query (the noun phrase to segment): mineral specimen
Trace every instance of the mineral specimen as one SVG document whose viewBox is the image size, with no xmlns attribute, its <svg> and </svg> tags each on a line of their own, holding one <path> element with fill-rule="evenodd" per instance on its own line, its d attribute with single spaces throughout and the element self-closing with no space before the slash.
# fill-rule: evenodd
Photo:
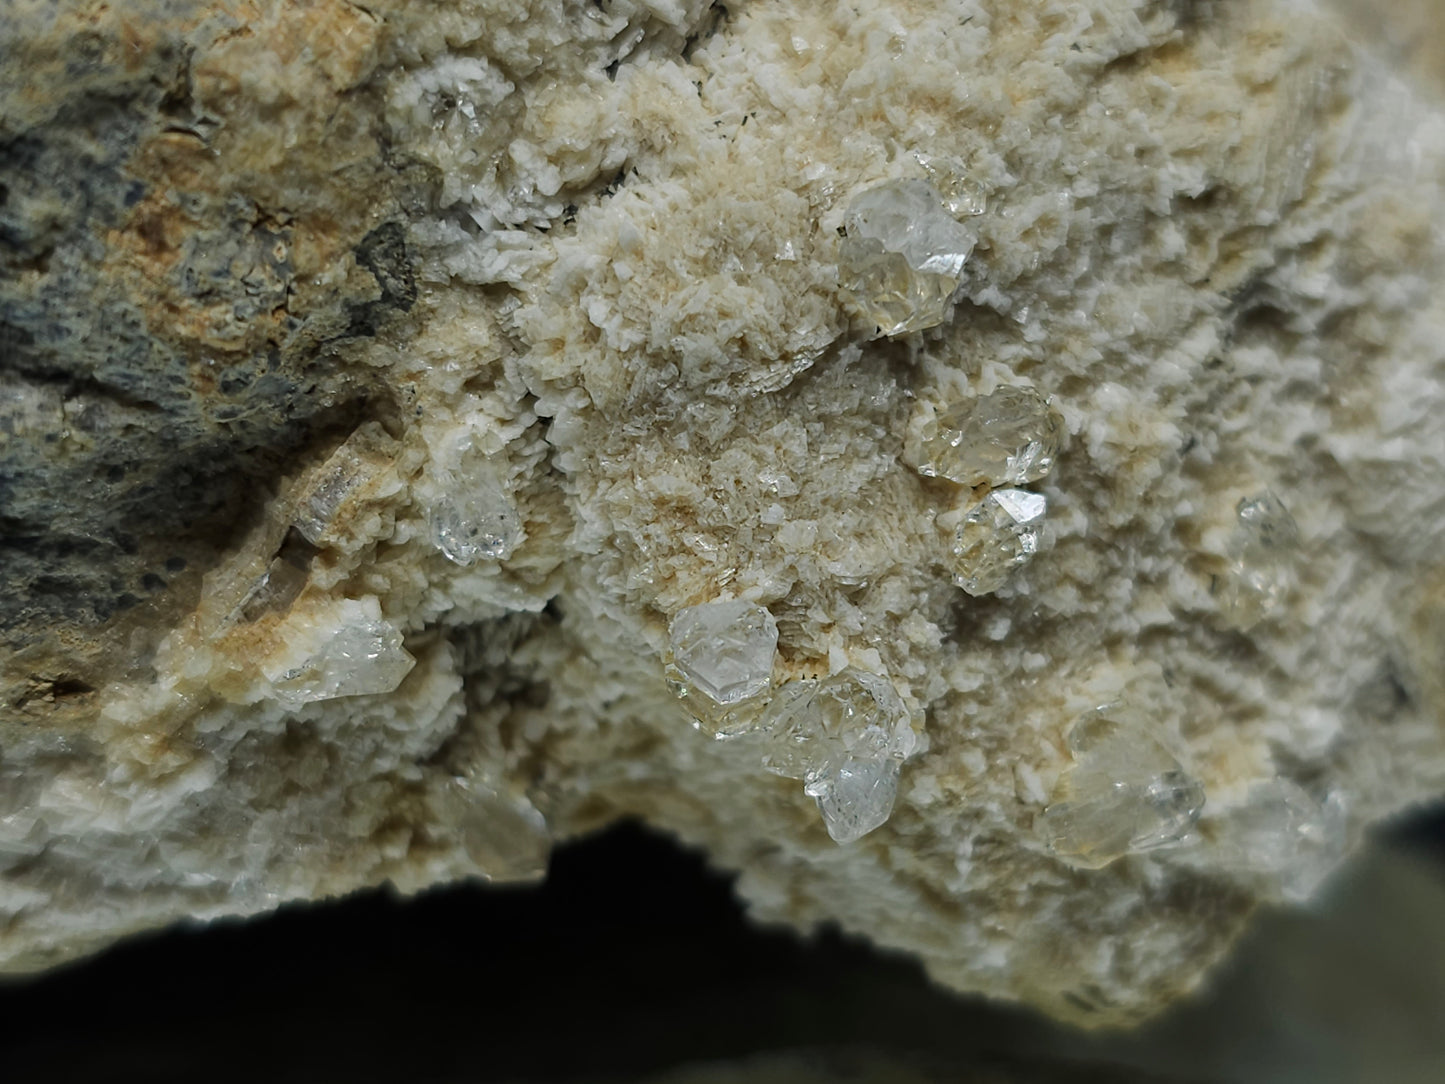
<svg viewBox="0 0 1445 1084">
<path fill-rule="evenodd" d="M 1445 480 L 1445 230 L 1445 136 L 1438 87 L 1349 42 L 1316 3 L 729 1 L 399 1 L 61 3 L 0 4 L 0 969 L 42 968 L 173 918 L 242 914 L 388 882 L 407 892 L 460 876 L 530 876 L 550 844 L 632 817 L 706 850 L 761 921 L 840 926 L 918 957 L 938 981 L 1097 1025 L 1135 1021 L 1196 986 L 1267 900 L 1304 893 L 1367 825 L 1445 791 Z M 989 479 L 973 489 L 910 469 L 927 413 L 1006 387 L 1059 404 L 1067 434 L 1031 404 L 984 478 L 1036 471 L 1060 442 L 1045 494 Z M 761 606 L 778 630 L 766 687 L 730 705 L 668 669 L 672 619 L 704 599 Z M 1139 736 L 1068 748 L 1066 722 L 1123 696 L 1145 721 Z M 680 653 L 713 692 L 757 687 L 763 661 L 731 676 Z M 681 720 L 710 703 L 735 741 L 703 742 Z M 1308 862 L 1301 875 L 1261 872 L 1282 839 Z"/>
<path fill-rule="evenodd" d="M 993 593 L 1006 584 L 1014 571 L 1029 561 L 1038 550 L 1040 530 L 1047 505 L 1045 496 L 1018 489 L 1002 489 L 989 492 L 979 505 L 968 512 L 955 531 L 951 549 L 954 583 L 972 596 Z"/>
<path fill-rule="evenodd" d="M 887 336 L 934 327 L 944 320 L 950 300 L 974 244 L 973 236 L 945 210 L 942 195 L 921 179 L 886 182 L 862 192 L 849 203 L 839 253 L 839 283 L 860 313 Z"/>
<path fill-rule="evenodd" d="M 923 428 L 922 457 L 917 470 L 925 476 L 940 476 L 963 485 L 1016 486 L 1042 479 L 1052 470 L 1064 432 L 1061 417 L 1034 388 L 1003 386 L 990 393 L 945 410 Z"/>
<path fill-rule="evenodd" d="M 1178 844 L 1192 830 L 1205 804 L 1203 785 L 1188 774 L 1139 714 L 1120 703 L 1091 711 L 1073 724 L 1067 739 L 1073 761 L 1061 786 L 1061 797 L 1046 808 L 1038 819 L 1039 832 L 1052 852 L 1084 868 L 1098 868 L 1124 856 Z"/>
</svg>

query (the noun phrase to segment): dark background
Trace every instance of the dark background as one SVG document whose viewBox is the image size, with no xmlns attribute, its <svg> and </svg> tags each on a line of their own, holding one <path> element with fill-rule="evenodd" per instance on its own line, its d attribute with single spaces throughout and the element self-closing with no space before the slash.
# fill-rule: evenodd
<svg viewBox="0 0 1445 1084">
<path fill-rule="evenodd" d="M 1445 1079 L 1445 814 L 1436 812 L 1396 827 L 1340 880 L 1322 913 L 1268 917 L 1204 1000 L 1174 1012 L 1140 1036 L 1090 1038 L 1055 1027 L 1023 1011 L 948 994 L 930 984 L 917 965 L 828 930 L 811 939 L 748 924 L 726 878 L 667 839 L 627 825 L 557 850 L 547 883 L 526 889 L 462 885 L 403 901 L 379 891 L 318 905 L 289 907 L 266 919 L 175 930 L 135 940 L 60 972 L 0 986 L 0 1081 L 124 1080 L 421 1082 L 675 1079 L 665 1071 L 700 1062 L 743 1061 L 747 1079 L 1068 1081 Z M 1338 1011 L 1313 1004 L 1326 985 L 1346 1000 Z M 1421 1028 L 1399 1033 L 1402 1013 Z M 1320 960 L 1348 956 L 1320 975 Z"/>
</svg>

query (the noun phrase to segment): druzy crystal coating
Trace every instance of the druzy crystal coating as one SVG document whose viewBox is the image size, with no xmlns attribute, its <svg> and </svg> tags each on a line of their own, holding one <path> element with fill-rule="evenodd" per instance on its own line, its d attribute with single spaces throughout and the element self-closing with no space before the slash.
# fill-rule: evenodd
<svg viewBox="0 0 1445 1084">
<path fill-rule="evenodd" d="M 847 208 L 839 253 L 839 283 L 861 315 L 874 322 L 884 335 L 896 335 L 942 324 L 950 300 L 974 245 L 973 234 L 945 210 L 943 198 L 926 180 L 890 180 L 857 194 Z"/>
<path fill-rule="evenodd" d="M 1063 434 L 1062 418 L 1040 394 L 1031 387 L 1003 386 L 990 393 L 943 410 L 923 428 L 918 470 L 922 475 L 944 477 L 962 485 L 1017 486 L 1043 478 L 1054 466 Z"/>
<path fill-rule="evenodd" d="M 1047 508 L 1047 499 L 1042 495 L 1019 489 L 1003 489 L 990 492 L 977 507 L 970 511 L 956 529 L 951 549 L 954 582 L 970 595 L 978 596 L 996 591 L 1004 585 L 1015 570 L 1029 560 L 1037 552 L 1043 518 Z"/>
<path fill-rule="evenodd" d="M 1112 704 L 1095 710 L 1076 720 L 1067 739 L 1073 762 L 1061 778 L 1055 801 L 1037 818 L 1036 828 L 1051 852 L 1084 868 L 1099 868 L 1127 854 L 1142 852 L 1177 844 L 1188 835 L 1199 818 L 1205 799 L 1202 785 L 1188 773 L 1143 717 L 1123 704 Z"/>
<path fill-rule="evenodd" d="M 1221 614 L 1231 627 L 1246 630 L 1257 624 L 1282 603 L 1293 585 L 1299 550 L 1298 528 L 1292 516 L 1276 495 L 1266 492 L 1240 501 L 1236 510 L 1236 525 L 1228 550 L 1229 568 L 1216 585 L 1216 595 Z"/>
<path fill-rule="evenodd" d="M 715 705 L 734 706 L 763 692 L 770 683 L 778 636 L 775 620 L 766 608 L 743 599 L 703 603 L 680 610 L 670 624 L 670 677 L 680 677 L 685 686 L 673 690 L 686 696 L 694 690 Z"/>
</svg>

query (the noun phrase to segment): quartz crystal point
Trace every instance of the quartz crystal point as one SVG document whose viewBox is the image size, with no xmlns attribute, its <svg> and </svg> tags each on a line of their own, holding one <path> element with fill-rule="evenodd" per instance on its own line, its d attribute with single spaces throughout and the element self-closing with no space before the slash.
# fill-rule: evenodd
<svg viewBox="0 0 1445 1084">
<path fill-rule="evenodd" d="M 827 830 L 837 843 L 853 842 L 885 823 L 891 814 L 896 799 L 900 770 L 899 761 L 891 757 L 870 757 L 846 760 L 833 771 L 821 776 L 807 789 L 816 799 Z"/>
<path fill-rule="evenodd" d="M 1216 853 L 1225 865 L 1263 886 L 1270 886 L 1280 898 L 1298 903 L 1310 898 L 1343 858 L 1347 847 L 1346 820 L 1342 804 L 1333 795 L 1320 802 L 1298 785 L 1286 779 L 1278 778 L 1253 784 L 1248 791 L 1245 803 L 1222 820 L 1213 833 Z"/>
<path fill-rule="evenodd" d="M 722 721 L 728 710 L 762 693 L 770 683 L 778 637 L 776 623 L 768 609 L 744 600 L 729 600 L 699 604 L 679 611 L 670 625 L 670 657 L 666 671 L 673 691 L 692 705 L 699 704 L 708 719 L 717 720 L 723 734 L 728 728 Z"/>
<path fill-rule="evenodd" d="M 448 491 L 433 510 L 430 524 L 433 543 L 449 559 L 458 565 L 469 566 L 480 560 L 503 560 L 511 556 L 524 537 L 520 516 L 515 506 L 500 486 L 489 477 L 480 476 L 468 480 L 450 479 Z"/>
<path fill-rule="evenodd" d="M 926 181 L 914 179 L 884 182 L 857 195 L 847 208 L 839 253 L 839 284 L 862 316 L 876 324 L 883 334 L 891 336 L 932 327 L 943 322 L 949 302 L 974 243 L 972 234 L 945 210 L 942 196 Z"/>
<path fill-rule="evenodd" d="M 294 625 L 283 662 L 273 658 L 265 669 L 274 698 L 295 708 L 310 702 L 350 696 L 393 692 L 414 665 L 414 659 L 403 649 L 401 632 L 382 617 L 376 598 L 368 597 L 362 600 L 347 600 L 322 615 Z"/>
<path fill-rule="evenodd" d="M 968 514 L 956 530 L 952 547 L 954 583 L 970 595 L 979 596 L 996 591 L 1006 583 L 1013 571 L 1031 559 L 1038 549 L 1040 530 L 1048 502 L 1043 495 L 1017 489 L 1004 489 L 990 492 L 977 507 Z"/>
<path fill-rule="evenodd" d="M 1029 387 L 1003 386 L 991 393 L 947 409 L 923 428 L 919 473 L 928 476 L 940 476 L 966 486 L 1020 485 L 1043 478 L 1053 467 L 1063 435 L 1062 418 L 1037 391 Z"/>
<path fill-rule="evenodd" d="M 551 842 L 546 823 L 541 814 L 525 799 L 510 797 L 481 781 L 467 776 L 450 777 L 428 795 L 432 813 L 445 830 L 454 831 L 458 842 L 476 868 L 490 881 L 501 882 L 538 880 L 545 874 Z"/>
<path fill-rule="evenodd" d="M 1067 740 L 1074 762 L 1061 779 L 1056 800 L 1038 817 L 1037 829 L 1052 853 L 1082 868 L 1099 868 L 1123 856 L 1177 844 L 1188 835 L 1198 819 L 1206 798 L 1201 784 L 1186 772 L 1174 754 L 1161 742 L 1147 722 L 1123 705 L 1108 705 L 1085 715 L 1073 725 Z"/>
<path fill-rule="evenodd" d="M 1230 627 L 1246 630 L 1257 624 L 1280 605 L 1293 585 L 1299 549 L 1298 529 L 1293 518 L 1280 500 L 1271 492 L 1241 500 L 1237 508 L 1237 523 L 1229 548 L 1229 569 L 1217 584 L 1216 595 L 1222 616 Z"/>
</svg>

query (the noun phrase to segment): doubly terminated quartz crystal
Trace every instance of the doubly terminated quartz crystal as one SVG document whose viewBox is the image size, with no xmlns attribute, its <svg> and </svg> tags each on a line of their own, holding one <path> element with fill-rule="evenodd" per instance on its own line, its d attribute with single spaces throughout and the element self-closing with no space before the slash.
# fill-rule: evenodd
<svg viewBox="0 0 1445 1084">
<path fill-rule="evenodd" d="M 830 678 L 789 682 L 778 690 L 762 721 L 766 740 L 763 765 L 777 775 L 804 780 L 806 793 L 816 799 L 830 835 L 839 842 L 851 842 L 884 823 L 891 812 L 897 794 L 898 766 L 913 750 L 916 742 L 909 713 L 891 682 L 880 676 L 849 667 Z"/>
<path fill-rule="evenodd" d="M 914 179 L 889 181 L 856 195 L 847 209 L 839 252 L 839 283 L 861 315 L 875 323 L 884 335 L 894 335 L 940 325 L 974 243 L 973 234 L 946 211 L 941 194 L 925 181 Z"/>
<path fill-rule="evenodd" d="M 1063 435 L 1063 420 L 1042 395 L 1030 387 L 1003 386 L 988 394 L 946 409 L 923 428 L 918 473 L 946 478 L 963 485 L 1019 485 L 1043 478 L 1053 467 Z"/>
<path fill-rule="evenodd" d="M 970 595 L 978 596 L 994 592 L 1004 585 L 1014 570 L 1027 562 L 1037 552 L 1041 527 L 1047 504 L 1045 496 L 1020 489 L 1003 489 L 990 492 L 977 507 L 970 512 L 956 530 L 952 548 L 954 582 Z"/>
<path fill-rule="evenodd" d="M 524 536 L 520 517 L 515 506 L 498 484 L 486 477 L 474 477 L 464 482 L 452 477 L 442 479 L 452 486 L 433 510 L 430 527 L 434 544 L 450 560 L 465 567 L 483 559 L 504 560 L 511 555 Z"/>
<path fill-rule="evenodd" d="M 1216 595 L 1221 615 L 1230 626 L 1244 631 L 1257 624 L 1283 601 L 1293 584 L 1299 548 L 1298 529 L 1293 518 L 1283 504 L 1274 494 L 1267 492 L 1241 501 L 1236 509 L 1237 525 L 1229 547 L 1230 567 L 1217 583 Z"/>
<path fill-rule="evenodd" d="M 765 607 L 743 600 L 728 600 L 695 605 L 679 611 L 670 625 L 670 657 L 665 668 L 670 687 L 687 705 L 699 727 L 720 738 L 733 737 L 752 728 L 762 703 L 753 703 L 770 685 L 778 636 L 775 620 Z"/>
<path fill-rule="evenodd" d="M 1197 822 L 1206 798 L 1201 784 L 1189 774 L 1143 719 L 1124 705 L 1112 704 L 1088 713 L 1074 724 L 1067 739 L 1074 762 L 1059 782 L 1059 800 L 1049 805 L 1037 819 L 1036 828 L 1051 851 L 1074 865 L 1097 869 L 1127 854 L 1170 846 L 1184 839 Z"/>
<path fill-rule="evenodd" d="M 284 657 L 270 660 L 264 667 L 274 698 L 292 706 L 346 696 L 386 693 L 395 689 L 416 663 L 403 647 L 402 633 L 382 616 L 377 599 L 369 596 L 360 600 L 345 600 L 320 617 L 294 629 Z"/>
</svg>

